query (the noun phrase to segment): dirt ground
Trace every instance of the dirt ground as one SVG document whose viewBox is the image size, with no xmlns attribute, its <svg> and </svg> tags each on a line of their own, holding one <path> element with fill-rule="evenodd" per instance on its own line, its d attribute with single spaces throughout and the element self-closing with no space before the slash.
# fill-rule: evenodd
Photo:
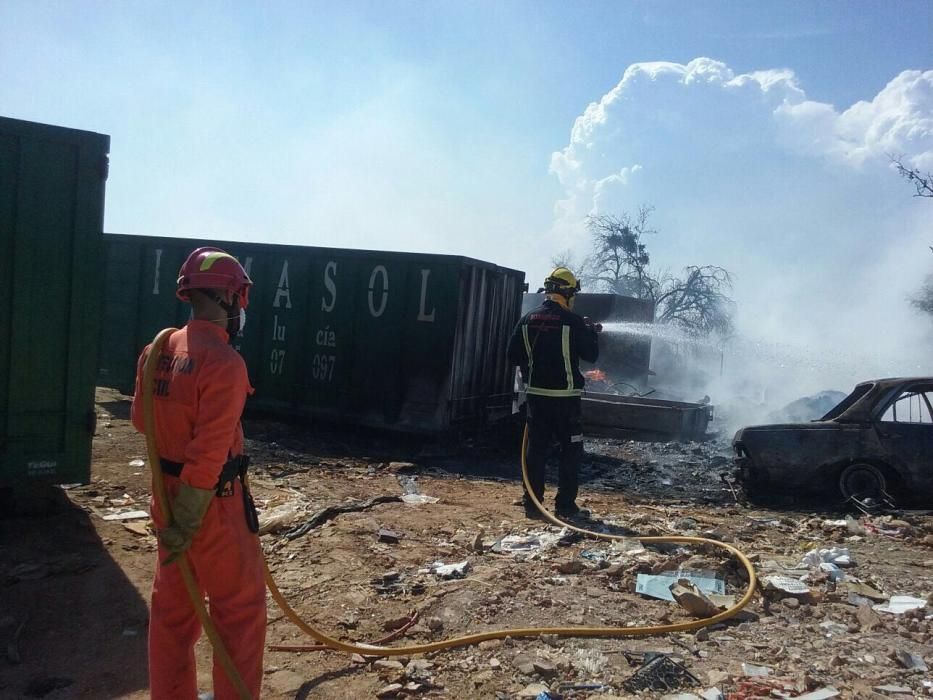
<svg viewBox="0 0 933 700">
<path fill-rule="evenodd" d="M 770 510 L 742 505 L 718 476 L 730 464 L 728 438 L 701 444 L 656 445 L 599 439 L 588 441 L 579 502 L 593 512 L 585 527 L 630 535 L 697 534 L 731 543 L 752 557 L 760 577 L 781 573 L 804 581 L 808 592 L 794 594 L 762 588 L 740 618 L 702 630 L 662 636 L 607 639 L 557 638 L 508 639 L 416 657 L 365 658 L 327 651 L 266 651 L 263 698 L 369 698 L 373 697 L 534 698 L 543 690 L 563 698 L 659 697 L 809 697 L 902 697 L 933 697 L 933 566 L 933 516 L 911 512 L 844 523 L 845 513 L 829 510 Z M 726 593 L 741 597 L 745 581 L 737 562 L 713 549 L 640 546 L 635 536 L 618 544 L 576 537 L 527 518 L 519 505 L 518 449 L 505 449 L 491 439 L 455 447 L 372 432 L 282 423 L 254 417 L 245 422 L 252 459 L 254 494 L 268 528 L 261 541 L 276 580 L 289 601 L 308 622 L 342 639 L 372 642 L 393 632 L 414 613 L 418 617 L 394 644 L 413 643 L 502 628 L 550 626 L 640 626 L 694 620 L 679 604 L 636 594 L 637 575 L 677 570 L 710 571 L 724 582 Z M 143 441 L 128 424 L 129 397 L 100 389 L 91 484 L 65 489 L 43 515 L 7 517 L 0 524 L 0 698 L 147 698 L 146 641 L 148 595 L 156 544 L 145 519 L 104 520 L 105 516 L 148 507 L 148 478 Z M 395 501 L 337 515 L 299 535 L 296 528 L 326 507 L 407 493 L 410 503 Z M 269 600 L 268 645 L 313 644 Z M 799 564 L 810 550 L 848 547 L 852 565 L 839 572 Z M 927 606 L 900 615 L 871 609 L 895 594 L 925 599 Z M 202 642 L 198 649 L 200 686 L 210 690 L 210 649 Z M 462 578 L 444 578 L 434 563 L 467 564 Z M 654 682 L 656 690 L 635 691 L 638 679 Z"/>
</svg>

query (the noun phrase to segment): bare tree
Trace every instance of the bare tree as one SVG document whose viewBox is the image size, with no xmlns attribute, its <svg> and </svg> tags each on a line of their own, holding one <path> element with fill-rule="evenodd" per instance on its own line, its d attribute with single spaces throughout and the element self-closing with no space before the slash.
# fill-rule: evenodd
<svg viewBox="0 0 933 700">
<path fill-rule="evenodd" d="M 674 324 L 692 335 L 705 336 L 714 333 L 724 337 L 731 335 L 733 328 L 734 303 L 729 294 L 732 289 L 732 279 L 729 271 L 717 266 L 689 266 L 684 269 L 682 277 L 667 277 L 659 285 L 660 290 L 655 299 L 657 322 Z"/>
<path fill-rule="evenodd" d="M 624 212 L 621 216 L 605 215 L 587 217 L 587 226 L 593 239 L 593 251 L 587 260 L 587 279 L 594 287 L 603 288 L 614 293 L 641 298 L 653 298 L 655 291 L 655 281 L 649 271 L 650 257 L 642 237 L 657 232 L 648 226 L 648 220 L 654 208 L 649 206 L 641 206 L 634 217 Z"/>
<path fill-rule="evenodd" d="M 580 276 L 588 288 L 654 301 L 657 322 L 675 325 L 693 335 L 707 335 L 715 333 L 725 336 L 731 334 L 734 303 L 731 298 L 732 278 L 728 270 L 715 266 L 688 266 L 680 277 L 651 270 L 651 258 L 644 239 L 647 235 L 657 233 L 648 223 L 654 207 L 642 206 L 635 215 L 604 215 L 588 217 L 587 225 L 592 237 L 593 251 L 586 259 Z M 568 252 L 554 258 L 554 262 L 572 259 Z"/>
<path fill-rule="evenodd" d="M 895 166 L 899 174 L 914 185 L 916 190 L 915 196 L 933 198 L 933 173 L 928 172 L 923 173 L 917 168 L 911 168 L 903 164 L 903 158 L 889 155 L 890 160 Z"/>
</svg>

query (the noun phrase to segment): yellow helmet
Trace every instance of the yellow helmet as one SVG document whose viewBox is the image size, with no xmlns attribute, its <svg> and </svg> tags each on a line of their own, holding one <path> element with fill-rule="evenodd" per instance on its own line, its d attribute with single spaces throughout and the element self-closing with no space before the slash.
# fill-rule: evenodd
<svg viewBox="0 0 933 700">
<path fill-rule="evenodd" d="M 556 293 L 569 298 L 581 290 L 580 282 L 572 272 L 566 267 L 558 267 L 553 270 L 545 280 L 544 285 L 545 292 L 550 293 Z"/>
</svg>

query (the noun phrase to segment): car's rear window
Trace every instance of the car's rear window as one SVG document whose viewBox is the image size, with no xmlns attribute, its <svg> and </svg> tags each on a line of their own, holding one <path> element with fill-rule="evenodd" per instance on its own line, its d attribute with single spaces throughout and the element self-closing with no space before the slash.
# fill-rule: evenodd
<svg viewBox="0 0 933 700">
<path fill-rule="evenodd" d="M 865 383 L 856 386 L 854 390 L 844 399 L 819 420 L 830 420 L 834 419 L 843 413 L 868 392 L 875 385 L 870 383 Z"/>
</svg>

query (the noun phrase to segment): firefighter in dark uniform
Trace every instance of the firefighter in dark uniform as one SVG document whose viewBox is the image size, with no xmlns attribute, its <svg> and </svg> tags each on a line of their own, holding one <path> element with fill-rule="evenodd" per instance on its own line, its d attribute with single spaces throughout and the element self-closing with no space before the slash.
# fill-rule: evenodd
<svg viewBox="0 0 933 700">
<path fill-rule="evenodd" d="M 579 369 L 579 359 L 594 363 L 598 357 L 598 332 L 602 328 L 572 311 L 575 294 L 580 290 L 579 281 L 569 269 L 559 266 L 546 278 L 544 286 L 545 302 L 521 318 L 510 339 L 508 353 L 510 363 L 519 366 L 525 384 L 528 437 L 526 459 L 529 481 L 537 499 L 543 503 L 546 461 L 553 441 L 559 443 L 560 453 L 558 490 L 555 500 L 555 514 L 566 518 L 581 512 L 576 503 L 578 488 L 578 472 L 583 453 L 583 440 L 581 416 L 581 397 L 585 381 Z M 527 517 L 541 517 L 526 491 L 523 500 Z"/>
</svg>

